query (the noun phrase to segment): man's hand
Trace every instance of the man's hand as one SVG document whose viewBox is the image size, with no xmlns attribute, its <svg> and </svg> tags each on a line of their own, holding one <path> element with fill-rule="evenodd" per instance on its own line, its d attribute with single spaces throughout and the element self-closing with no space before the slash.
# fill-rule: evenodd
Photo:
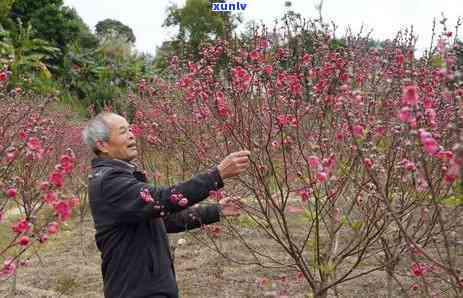
<svg viewBox="0 0 463 298">
<path fill-rule="evenodd" d="M 218 165 L 218 169 L 222 180 L 232 177 L 240 175 L 244 171 L 246 170 L 249 165 L 249 159 L 250 151 L 245 150 L 241 151 L 234 152 L 229 155 Z"/>
<path fill-rule="evenodd" d="M 227 197 L 219 201 L 219 203 L 221 207 L 221 212 L 223 216 L 228 217 L 233 217 L 241 215 L 240 204 L 239 200 L 240 199 Z"/>
</svg>

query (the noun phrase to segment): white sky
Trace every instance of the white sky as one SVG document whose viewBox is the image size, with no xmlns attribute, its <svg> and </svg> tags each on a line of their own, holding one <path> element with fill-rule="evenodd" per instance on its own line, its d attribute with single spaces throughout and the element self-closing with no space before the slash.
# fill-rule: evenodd
<svg viewBox="0 0 463 298">
<path fill-rule="evenodd" d="M 337 36 L 341 36 L 345 32 L 345 28 L 350 25 L 355 32 L 359 29 L 362 23 L 373 30 L 373 37 L 380 39 L 392 38 L 399 29 L 413 25 L 415 30 L 419 37 L 417 47 L 420 52 L 425 48 L 429 48 L 433 17 L 440 19 L 442 11 L 448 19 L 447 26 L 453 30 L 459 16 L 463 16 L 463 0 L 325 0 L 322 13 L 325 20 L 332 20 L 338 25 Z M 166 8 L 173 3 L 182 6 L 186 0 L 64 0 L 65 4 L 75 8 L 79 14 L 92 30 L 99 21 L 109 18 L 118 20 L 132 28 L 137 40 L 135 45 L 138 51 L 147 52 L 154 54 L 156 47 L 166 40 L 173 37 L 174 33 L 161 26 L 166 16 Z M 263 20 L 267 25 L 271 25 L 274 19 L 283 15 L 285 0 L 228 0 L 229 3 L 247 3 L 247 7 L 243 14 L 245 22 L 251 20 Z M 305 17 L 317 17 L 317 12 L 314 7 L 319 0 L 292 0 L 292 10 L 301 14 Z M 462 39 L 463 27 L 458 35 Z"/>
</svg>

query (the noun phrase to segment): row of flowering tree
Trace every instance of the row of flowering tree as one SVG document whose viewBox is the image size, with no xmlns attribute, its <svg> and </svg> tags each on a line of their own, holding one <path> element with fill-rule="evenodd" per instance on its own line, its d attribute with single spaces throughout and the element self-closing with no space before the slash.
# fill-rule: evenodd
<svg viewBox="0 0 463 298">
<path fill-rule="evenodd" d="M 338 285 L 378 271 L 385 272 L 388 297 L 403 295 L 429 296 L 450 293 L 457 296 L 463 294 L 462 249 L 463 204 L 458 186 L 461 162 L 460 145 L 463 91 L 460 72 L 456 69 L 454 41 L 451 32 L 442 33 L 434 50 L 421 58 L 414 57 L 414 35 L 404 31 L 382 48 L 368 48 L 368 38 L 348 36 L 342 42 L 333 39 L 333 32 L 316 22 L 288 18 L 282 27 L 270 32 L 263 28 L 257 32 L 251 42 L 230 44 L 221 41 L 203 48 L 200 61 L 185 61 L 171 57 L 170 78 L 139 82 L 140 95 L 130 99 L 135 106 L 133 132 L 141 138 L 141 161 L 149 172 L 162 163 L 153 174 L 158 179 L 160 171 L 166 179 L 184 178 L 199 169 L 215 164 L 226 154 L 239 149 L 251 150 L 251 167 L 247 173 L 226 187 L 225 191 L 210 194 L 218 198 L 224 196 L 239 197 L 242 211 L 261 235 L 273 241 L 288 258 L 275 258 L 266 247 L 241 233 L 236 221 L 224 227 L 224 232 L 249 254 L 235 261 L 275 268 L 289 268 L 311 288 L 315 297 L 327 297 L 329 292 L 340 294 Z M 207 243 L 220 250 L 212 237 Z"/>
<path fill-rule="evenodd" d="M 19 88 L 8 91 L 6 86 L 11 74 L 6 67 L 0 70 L 0 117 L 1 121 L 0 134 L 0 223 L 2 232 L 0 238 L 0 279 L 5 280 L 16 276 L 17 268 L 28 264 L 31 257 L 38 252 L 37 248 L 46 244 L 49 238 L 59 232 L 61 225 L 70 218 L 72 209 L 80 205 L 79 194 L 84 190 L 85 182 L 75 169 L 82 171 L 81 166 L 72 147 L 81 153 L 80 128 L 70 123 L 63 112 L 47 111 L 54 108 L 52 100 L 31 94 Z"/>
</svg>

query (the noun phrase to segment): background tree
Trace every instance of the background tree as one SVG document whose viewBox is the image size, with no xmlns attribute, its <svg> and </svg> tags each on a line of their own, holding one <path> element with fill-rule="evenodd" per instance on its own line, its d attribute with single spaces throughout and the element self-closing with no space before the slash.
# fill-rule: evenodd
<svg viewBox="0 0 463 298">
<path fill-rule="evenodd" d="M 196 57 L 198 54 L 199 46 L 204 42 L 213 40 L 217 38 L 223 38 L 229 40 L 233 31 L 241 20 L 240 15 L 233 15 L 229 12 L 215 12 L 211 11 L 211 3 L 207 0 L 187 0 L 184 7 L 180 8 L 175 5 L 168 7 L 168 15 L 163 25 L 165 27 L 173 27 L 178 28 L 178 34 L 174 43 L 172 44 L 178 48 L 183 45 L 187 46 L 184 53 L 191 53 Z"/>
<path fill-rule="evenodd" d="M 63 0 L 16 0 L 13 5 L 10 14 L 10 18 L 14 21 L 20 19 L 23 24 L 30 22 L 36 32 L 37 37 L 48 41 L 62 50 L 64 50 L 65 46 L 72 41 L 76 40 L 80 35 L 82 30 L 88 29 L 82 20 L 75 11 L 76 10 L 63 6 Z"/>
<path fill-rule="evenodd" d="M 13 31 L 4 31 L 0 33 L 0 63 L 11 63 L 10 67 L 12 72 L 11 84 L 15 86 L 22 83 L 22 76 L 27 76 L 31 83 L 35 80 L 41 81 L 49 80 L 51 77 L 49 61 L 59 53 L 59 49 L 52 46 L 45 40 L 34 37 L 34 33 L 30 23 L 24 26 L 19 20 L 17 29 Z"/>
<path fill-rule="evenodd" d="M 9 18 L 7 18 L 9 14 L 14 1 L 15 0 L 2 0 L 0 3 L 0 25 L 4 24 L 8 19 Z"/>
<path fill-rule="evenodd" d="M 119 38 L 126 42 L 135 43 L 136 38 L 131 28 L 117 20 L 109 19 L 105 19 L 105 20 L 98 22 L 96 26 L 96 31 L 98 38 L 103 39 L 108 36 L 112 36 L 114 35 Z"/>
</svg>

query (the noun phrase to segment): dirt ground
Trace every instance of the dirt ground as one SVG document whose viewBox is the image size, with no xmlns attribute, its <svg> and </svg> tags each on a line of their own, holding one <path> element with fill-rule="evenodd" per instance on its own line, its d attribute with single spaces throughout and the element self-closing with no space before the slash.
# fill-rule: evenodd
<svg viewBox="0 0 463 298">
<path fill-rule="evenodd" d="M 0 282 L 0 297 L 84 297 L 91 298 L 102 297 L 102 280 L 100 270 L 100 257 L 95 245 L 93 224 L 90 218 L 86 218 L 83 227 L 83 241 L 81 240 L 80 231 L 76 222 L 72 222 L 66 227 L 42 249 L 31 258 L 31 265 L 19 269 L 16 285 L 16 293 L 12 295 L 13 280 Z M 264 269 L 254 265 L 240 265 L 232 262 L 200 244 L 191 234 L 181 233 L 170 236 L 171 242 L 177 244 L 174 252 L 177 277 L 181 297 L 281 297 L 285 296 L 300 298 L 311 297 L 308 286 L 303 282 L 293 282 L 285 283 L 282 277 L 286 275 L 290 279 L 294 277 L 294 272 L 289 272 Z M 386 277 L 384 272 L 379 271 L 358 279 L 344 283 L 338 287 L 339 297 L 386 297 L 384 288 Z M 225 251 L 238 253 L 232 242 L 223 239 L 220 244 Z M 265 277 L 271 281 L 259 287 L 258 280 Z M 264 245 L 273 245 L 267 240 L 254 236 Z M 438 297 L 452 297 L 443 295 Z"/>
</svg>

